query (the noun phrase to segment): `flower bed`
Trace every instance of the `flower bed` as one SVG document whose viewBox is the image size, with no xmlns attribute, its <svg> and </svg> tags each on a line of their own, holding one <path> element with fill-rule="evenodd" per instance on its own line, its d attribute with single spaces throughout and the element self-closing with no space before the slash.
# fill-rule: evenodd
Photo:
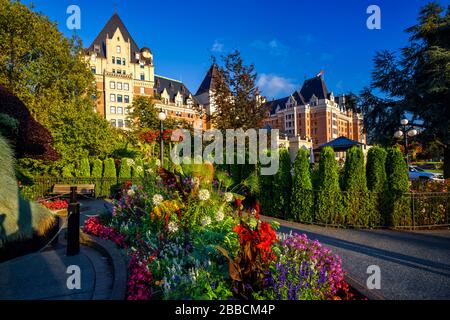
<svg viewBox="0 0 450 320">
<path fill-rule="evenodd" d="M 69 202 L 66 200 L 62 200 L 58 199 L 58 200 L 51 201 L 45 200 L 41 201 L 37 201 L 47 208 L 52 211 L 57 211 L 64 210 L 68 208 Z"/>
<path fill-rule="evenodd" d="M 85 232 L 113 241 L 125 250 L 129 258 L 127 298 L 131 300 L 160 299 L 192 299 L 203 300 L 252 299 L 281 299 L 285 300 L 316 299 L 350 299 L 340 260 L 316 241 L 312 241 L 301 235 L 276 235 L 277 225 L 259 221 L 259 203 L 246 208 L 242 205 L 244 198 L 226 187 L 226 175 L 211 173 L 211 167 L 199 166 L 182 167 L 181 173 L 174 174 L 164 170 L 145 179 L 141 186 L 124 185 L 121 198 L 116 202 L 111 222 L 104 226 L 97 217 L 86 221 Z"/>
</svg>

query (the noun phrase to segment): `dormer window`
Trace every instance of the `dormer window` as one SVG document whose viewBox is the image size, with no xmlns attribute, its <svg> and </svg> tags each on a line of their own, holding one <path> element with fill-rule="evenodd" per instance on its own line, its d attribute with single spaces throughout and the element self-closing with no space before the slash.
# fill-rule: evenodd
<svg viewBox="0 0 450 320">
<path fill-rule="evenodd" d="M 135 54 L 135 59 L 138 60 L 140 59 L 140 54 L 138 53 Z"/>
<path fill-rule="evenodd" d="M 100 53 L 100 46 L 98 45 L 94 45 L 94 52 L 99 53 Z"/>
<path fill-rule="evenodd" d="M 117 53 L 121 53 L 121 46 L 116 46 L 116 51 Z"/>
</svg>

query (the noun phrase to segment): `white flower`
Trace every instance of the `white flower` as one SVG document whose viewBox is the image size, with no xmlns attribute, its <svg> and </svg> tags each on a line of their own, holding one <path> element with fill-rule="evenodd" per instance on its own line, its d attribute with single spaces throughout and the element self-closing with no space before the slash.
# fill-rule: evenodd
<svg viewBox="0 0 450 320">
<path fill-rule="evenodd" d="M 220 209 L 217 213 L 216 216 L 216 220 L 220 222 L 221 221 L 223 221 L 225 216 L 223 210 L 224 209 Z"/>
<path fill-rule="evenodd" d="M 199 199 L 202 201 L 206 201 L 210 199 L 210 193 L 207 189 L 203 189 L 199 191 Z"/>
<path fill-rule="evenodd" d="M 228 202 L 232 202 L 234 199 L 234 197 L 232 193 L 228 192 L 227 191 L 224 195 L 225 201 Z"/>
<path fill-rule="evenodd" d="M 154 170 L 150 168 L 146 170 L 148 174 L 153 174 L 154 172 Z"/>
<path fill-rule="evenodd" d="M 164 199 L 162 195 L 158 194 L 155 194 L 153 197 L 153 202 L 154 206 L 158 206 L 162 203 Z"/>
<path fill-rule="evenodd" d="M 211 223 L 212 222 L 210 217 L 208 216 L 202 219 L 202 224 L 204 227 L 210 225 Z"/>
<path fill-rule="evenodd" d="M 157 167 L 160 167 L 161 166 L 161 162 L 160 159 L 156 159 L 156 162 L 155 163 Z"/>
<path fill-rule="evenodd" d="M 142 173 L 143 171 L 143 167 L 141 166 L 137 166 L 135 170 L 136 170 L 137 173 Z"/>
<path fill-rule="evenodd" d="M 133 159 L 127 159 L 127 161 L 126 162 L 128 166 L 134 166 L 135 163 Z"/>
<path fill-rule="evenodd" d="M 130 188 L 127 192 L 128 196 L 133 197 L 135 194 L 135 190 L 131 189 Z"/>
<path fill-rule="evenodd" d="M 168 225 L 168 229 L 170 233 L 176 233 L 179 229 L 177 223 L 176 223 L 172 221 L 172 223 L 171 221 Z"/>
<path fill-rule="evenodd" d="M 194 187 L 199 187 L 200 183 L 200 179 L 197 177 L 193 177 L 192 179 L 192 183 Z"/>
</svg>

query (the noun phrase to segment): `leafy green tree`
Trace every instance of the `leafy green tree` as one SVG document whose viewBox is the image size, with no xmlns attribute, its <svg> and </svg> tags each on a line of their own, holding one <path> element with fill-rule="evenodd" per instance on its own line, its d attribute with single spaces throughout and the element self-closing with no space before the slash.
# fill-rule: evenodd
<svg viewBox="0 0 450 320">
<path fill-rule="evenodd" d="M 362 92 L 360 104 L 363 108 L 368 136 L 372 143 L 393 144 L 393 133 L 398 130 L 400 119 L 410 114 L 410 122 L 421 129 L 420 135 L 416 138 L 424 144 L 432 142 L 438 142 L 444 152 L 444 176 L 450 179 L 450 113 L 450 56 L 450 37 L 448 31 L 450 27 L 450 7 L 444 8 L 432 1 L 421 9 L 418 18 L 418 23 L 406 30 L 410 35 L 408 45 L 400 50 L 400 55 L 386 50 L 377 53 L 374 59 L 374 69 L 372 79 L 371 88 L 367 88 Z M 377 97 L 371 89 L 378 91 L 382 97 Z"/>
<path fill-rule="evenodd" d="M 338 167 L 334 151 L 331 147 L 324 147 L 320 155 L 319 168 L 318 190 L 316 199 L 316 212 L 315 217 L 317 222 L 325 224 L 342 224 L 345 222 L 342 215 L 342 200 L 340 191 Z"/>
<path fill-rule="evenodd" d="M 133 101 L 131 110 L 133 111 L 129 113 L 129 118 L 130 122 L 135 130 L 139 131 L 143 129 L 150 129 L 159 130 L 160 126 L 160 122 L 158 119 L 158 109 L 156 109 L 152 97 L 138 96 Z"/>
<path fill-rule="evenodd" d="M 342 186 L 344 191 L 345 217 L 347 224 L 355 226 L 362 226 L 366 227 L 370 225 L 370 217 L 372 213 L 372 209 L 368 191 L 366 177 L 364 155 L 363 150 L 359 147 L 354 147 L 347 151 L 346 160 L 344 167 L 343 180 Z"/>
<path fill-rule="evenodd" d="M 72 178 L 74 176 L 75 168 L 73 164 L 66 164 L 62 169 L 62 173 L 61 173 L 63 178 Z"/>
<path fill-rule="evenodd" d="M 375 146 L 370 149 L 368 153 L 367 160 L 366 170 L 367 182 L 368 188 L 370 192 L 370 197 L 375 208 L 374 213 L 371 219 L 376 224 L 385 223 L 382 218 L 385 217 L 384 211 L 386 210 L 384 200 L 387 186 L 386 167 L 386 162 L 387 152 L 382 147 Z"/>
<path fill-rule="evenodd" d="M 274 195 L 273 193 L 274 202 L 273 203 L 274 213 L 281 218 L 286 219 L 289 217 L 290 211 L 291 198 L 292 190 L 292 186 L 291 161 L 289 151 L 284 148 L 279 151 L 279 169 L 274 177 L 273 188 Z"/>
<path fill-rule="evenodd" d="M 78 172 L 78 177 L 83 178 L 88 178 L 91 176 L 89 159 L 87 158 L 83 158 L 82 160 L 81 158 L 80 166 Z"/>
<path fill-rule="evenodd" d="M 103 173 L 103 162 L 99 159 L 95 159 L 93 163 L 92 172 L 91 176 L 93 179 L 94 184 L 95 182 L 95 192 L 97 197 L 100 196 L 101 196 L 101 180 Z"/>
<path fill-rule="evenodd" d="M 294 165 L 293 187 L 292 189 L 291 210 L 292 218 L 296 221 L 312 223 L 314 219 L 314 213 L 313 208 L 314 204 L 313 191 L 310 168 L 309 157 L 309 152 L 304 149 L 300 149 L 297 155 Z"/>
<path fill-rule="evenodd" d="M 119 171 L 119 178 L 126 179 L 132 178 L 131 177 L 131 167 L 129 163 L 130 162 L 134 160 L 128 158 L 124 158 L 122 159 L 121 159 Z"/>
<path fill-rule="evenodd" d="M 210 117 L 211 121 L 217 129 L 221 130 L 241 128 L 245 130 L 252 128 L 261 128 L 266 115 L 266 107 L 261 102 L 258 89 L 256 85 L 257 74 L 254 70 L 254 65 L 245 65 L 239 51 L 234 52 L 223 57 L 224 67 L 218 66 L 213 76 L 214 87 L 213 88 L 213 94 L 216 110 Z"/>
<path fill-rule="evenodd" d="M 398 148 L 389 148 L 387 155 L 386 164 L 387 184 L 388 186 L 386 195 L 386 199 L 388 206 L 388 217 L 385 218 L 389 225 L 394 226 L 411 225 L 411 215 L 409 198 L 405 196 L 405 193 L 409 192 L 409 188 L 408 169 L 402 153 Z"/>
<path fill-rule="evenodd" d="M 114 159 L 110 158 L 108 158 L 104 160 L 104 168 L 102 188 L 101 196 L 110 196 L 111 194 L 111 189 L 116 183 L 115 179 L 117 178 L 117 173 L 115 164 Z"/>
</svg>

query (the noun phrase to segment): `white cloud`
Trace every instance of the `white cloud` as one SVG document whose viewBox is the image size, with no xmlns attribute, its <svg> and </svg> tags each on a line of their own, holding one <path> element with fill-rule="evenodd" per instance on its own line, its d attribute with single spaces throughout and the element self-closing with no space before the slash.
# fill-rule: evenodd
<svg viewBox="0 0 450 320">
<path fill-rule="evenodd" d="M 256 40 L 251 43 L 250 46 L 255 49 L 266 51 L 271 55 L 274 56 L 287 56 L 289 52 L 289 47 L 283 44 L 277 40 L 275 39 L 271 39 L 273 40 L 267 42 L 260 40 Z"/>
<path fill-rule="evenodd" d="M 288 95 L 293 93 L 297 85 L 290 79 L 275 75 L 271 74 L 264 74 L 264 73 L 259 76 L 257 83 L 258 87 L 264 96 L 265 95 L 268 99 L 279 97 L 282 95 Z"/>
<path fill-rule="evenodd" d="M 212 46 L 211 51 L 215 53 L 222 53 L 224 50 L 224 44 L 220 42 L 218 41 L 220 40 L 215 40 Z"/>
</svg>

